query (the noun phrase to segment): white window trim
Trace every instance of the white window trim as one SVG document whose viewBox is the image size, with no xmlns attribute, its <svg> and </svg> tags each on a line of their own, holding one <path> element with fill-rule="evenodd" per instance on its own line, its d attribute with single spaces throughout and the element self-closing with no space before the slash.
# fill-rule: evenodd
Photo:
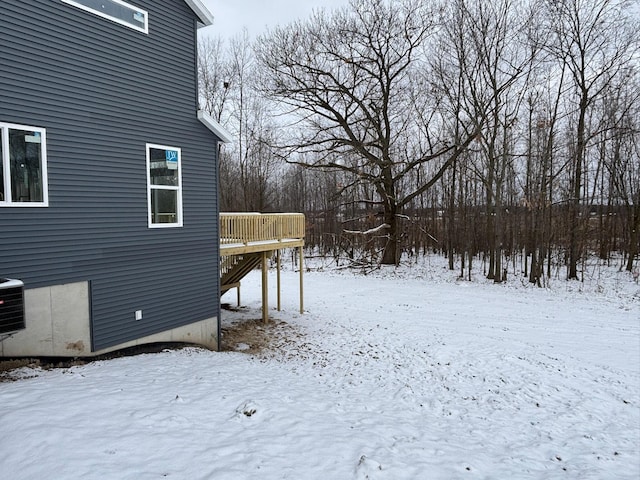
<svg viewBox="0 0 640 480">
<path fill-rule="evenodd" d="M 183 227 L 182 183 L 182 175 L 181 171 L 182 159 L 181 148 L 178 147 L 146 143 L 146 164 L 147 186 L 148 225 L 149 228 L 172 228 Z M 166 150 L 174 150 L 178 152 L 178 186 L 152 185 L 150 171 L 150 148 Z M 177 223 L 152 223 L 152 197 L 151 193 L 152 189 L 177 191 Z"/>
<path fill-rule="evenodd" d="M 48 188 L 47 157 L 46 138 L 46 129 L 39 127 L 0 122 L 0 130 L 2 130 L 2 157 L 0 161 L 3 172 L 5 198 L 0 201 L 0 207 L 49 207 Z M 11 182 L 9 142 L 9 129 L 13 129 L 27 131 L 39 132 L 41 139 L 41 163 L 43 198 L 43 202 L 14 202 L 12 198 L 11 186 Z"/>
<path fill-rule="evenodd" d="M 124 6 L 137 11 L 144 15 L 144 28 L 142 28 L 112 16 L 86 6 L 73 0 L 60 0 L 63 2 L 101 17 L 143 33 L 148 34 L 149 20 L 147 11 L 121 0 L 108 0 L 114 3 Z"/>
</svg>

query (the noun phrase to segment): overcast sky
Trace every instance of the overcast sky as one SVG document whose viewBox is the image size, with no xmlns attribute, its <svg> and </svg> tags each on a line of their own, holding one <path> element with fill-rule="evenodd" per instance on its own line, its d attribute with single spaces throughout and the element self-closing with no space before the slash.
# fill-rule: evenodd
<svg viewBox="0 0 640 480">
<path fill-rule="evenodd" d="M 227 40 L 237 34 L 242 32 L 243 27 L 247 27 L 250 36 L 254 37 L 264 32 L 267 26 L 272 27 L 278 24 L 285 24 L 297 19 L 308 17 L 314 8 L 323 7 L 329 9 L 348 4 L 348 0 L 202 0 L 215 17 L 214 25 L 206 28 L 205 33 L 213 36 L 219 35 Z"/>
</svg>

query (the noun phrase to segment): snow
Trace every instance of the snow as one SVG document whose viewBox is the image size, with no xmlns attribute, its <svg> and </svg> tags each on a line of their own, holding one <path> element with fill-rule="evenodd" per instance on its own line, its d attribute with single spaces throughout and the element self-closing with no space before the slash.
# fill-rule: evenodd
<svg viewBox="0 0 640 480">
<path fill-rule="evenodd" d="M 283 311 L 269 311 L 273 322 L 263 328 L 273 341 L 271 347 L 251 355 L 249 340 L 240 343 L 235 352 L 212 352 L 196 347 L 108 360 L 60 369 L 23 368 L 15 372 L 21 379 L 0 384 L 0 477 L 10 479 L 358 479 L 640 479 L 640 288 L 627 273 L 605 268 L 593 270 L 584 284 L 553 279 L 548 289 L 533 288 L 515 274 L 506 285 L 493 285 L 477 274 L 473 282 L 456 280 L 456 273 L 444 269 L 444 260 L 434 257 L 421 264 L 380 270 L 366 275 L 328 267 L 305 274 L 305 315 L 298 314 L 298 273 L 283 271 Z M 242 298 L 248 303 L 236 312 L 224 311 L 223 320 L 227 327 L 260 318 L 260 273 L 254 271 L 242 284 Z"/>
</svg>

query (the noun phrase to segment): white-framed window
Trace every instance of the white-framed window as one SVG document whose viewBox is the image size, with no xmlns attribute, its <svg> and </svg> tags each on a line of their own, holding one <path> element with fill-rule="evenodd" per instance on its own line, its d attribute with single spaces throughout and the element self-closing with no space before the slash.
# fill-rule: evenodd
<svg viewBox="0 0 640 480">
<path fill-rule="evenodd" d="M 62 0 L 63 3 L 69 4 L 81 9 L 144 33 L 148 34 L 148 12 L 135 6 L 120 0 Z"/>
<path fill-rule="evenodd" d="M 6 123 L 0 123 L 0 206 L 39 207 L 48 207 L 47 159 L 46 161 L 46 132 L 44 128 Z"/>
<path fill-rule="evenodd" d="M 181 227 L 183 225 L 182 206 L 181 159 L 181 148 L 152 144 L 146 144 L 147 176 L 148 222 L 149 228 Z"/>
</svg>

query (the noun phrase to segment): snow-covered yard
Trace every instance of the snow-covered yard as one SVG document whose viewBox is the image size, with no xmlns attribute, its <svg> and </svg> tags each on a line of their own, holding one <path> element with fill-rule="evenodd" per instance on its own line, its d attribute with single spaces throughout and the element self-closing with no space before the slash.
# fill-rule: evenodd
<svg viewBox="0 0 640 480">
<path fill-rule="evenodd" d="M 270 313 L 275 321 L 262 329 L 274 342 L 259 353 L 209 351 L 191 348 L 96 362 L 64 369 L 20 369 L 21 380 L 0 383 L 0 477 L 4 479 L 368 479 L 640 479 L 640 289 L 626 273 L 609 270 L 585 284 L 555 280 L 549 290 L 530 287 L 514 277 L 505 285 L 487 284 L 480 276 L 473 282 L 457 281 L 436 257 L 419 266 L 383 270 L 364 276 L 349 272 L 313 271 L 305 275 L 306 314 L 297 313 L 297 273 L 283 272 L 283 311 Z M 245 306 L 237 312 L 224 312 L 225 327 L 259 318 L 259 271 L 242 283 Z M 233 303 L 233 292 L 222 299 Z"/>
</svg>

